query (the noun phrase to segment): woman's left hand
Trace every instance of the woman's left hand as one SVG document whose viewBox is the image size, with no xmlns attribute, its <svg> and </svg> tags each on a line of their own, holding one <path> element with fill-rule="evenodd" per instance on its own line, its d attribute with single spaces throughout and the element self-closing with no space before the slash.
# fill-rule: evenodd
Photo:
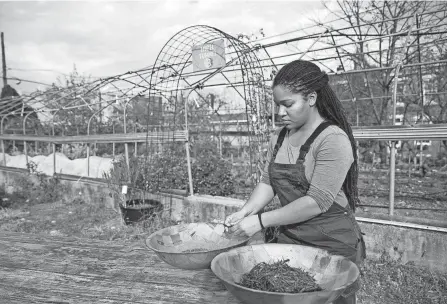
<svg viewBox="0 0 447 304">
<path fill-rule="evenodd" d="M 250 215 L 241 220 L 239 223 L 230 228 L 229 227 L 229 232 L 233 234 L 234 236 L 238 237 L 242 236 L 246 236 L 250 237 L 262 230 L 259 220 L 257 215 Z"/>
</svg>

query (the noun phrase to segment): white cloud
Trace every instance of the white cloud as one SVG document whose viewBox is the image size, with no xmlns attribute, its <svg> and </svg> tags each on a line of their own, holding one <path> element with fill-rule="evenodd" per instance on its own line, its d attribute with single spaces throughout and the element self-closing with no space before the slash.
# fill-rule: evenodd
<svg viewBox="0 0 447 304">
<path fill-rule="evenodd" d="M 240 33 L 251 34 L 263 28 L 266 35 L 274 35 L 300 27 L 307 19 L 308 13 L 322 6 L 316 2 L 278 1 L 178 1 L 111 2 L 105 1 L 81 2 L 0 2 L 0 29 L 5 32 L 7 52 L 7 63 L 9 67 L 25 69 L 46 69 L 70 73 L 75 63 L 79 72 L 96 76 L 114 75 L 128 71 L 135 70 L 153 64 L 164 44 L 176 33 L 189 26 L 203 24 L 215 27 L 233 35 Z M 49 72 L 27 72 L 11 71 L 15 76 L 46 83 L 53 82 L 58 74 Z M 36 85 L 23 82 L 18 90 L 34 90 Z"/>
</svg>

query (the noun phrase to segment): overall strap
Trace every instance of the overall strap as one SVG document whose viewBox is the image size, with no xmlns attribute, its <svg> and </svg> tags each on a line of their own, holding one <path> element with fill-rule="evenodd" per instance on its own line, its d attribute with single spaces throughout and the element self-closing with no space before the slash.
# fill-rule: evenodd
<svg viewBox="0 0 447 304">
<path fill-rule="evenodd" d="M 333 124 L 333 123 L 329 121 L 325 121 L 319 125 L 311 135 L 301 147 L 299 156 L 297 160 L 297 162 L 301 160 L 302 162 L 309 151 L 311 145 L 321 132 L 329 126 Z"/>
<path fill-rule="evenodd" d="M 287 132 L 287 129 L 284 127 L 280 132 L 278 137 L 276 145 L 275 145 L 272 157 L 272 161 L 273 163 L 275 159 L 278 151 L 280 147 L 281 147 L 284 140 L 285 136 Z"/>
</svg>

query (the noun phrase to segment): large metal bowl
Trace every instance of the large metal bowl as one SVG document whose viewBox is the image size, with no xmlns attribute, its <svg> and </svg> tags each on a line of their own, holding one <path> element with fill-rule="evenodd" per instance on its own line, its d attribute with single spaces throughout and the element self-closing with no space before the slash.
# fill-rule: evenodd
<svg viewBox="0 0 447 304">
<path fill-rule="evenodd" d="M 359 276 L 359 269 L 354 263 L 344 257 L 331 255 L 327 251 L 305 246 L 290 244 L 257 244 L 234 249 L 220 254 L 212 261 L 211 268 L 213 272 L 224 284 L 229 291 L 238 299 L 244 303 L 251 304 L 268 304 L 272 303 L 295 304 L 317 304 L 330 303 L 340 296 L 343 291 L 357 280 Z M 316 282 L 323 290 L 316 292 L 294 293 L 283 293 L 269 292 L 246 288 L 236 284 L 240 282 L 242 275 L 249 272 L 256 265 L 262 262 L 273 263 L 283 259 L 289 259 L 288 264 L 292 267 L 298 267 L 309 272 L 315 278 Z"/>
<path fill-rule="evenodd" d="M 223 224 L 209 223 L 192 223 L 177 225 L 162 229 L 150 235 L 145 241 L 146 246 L 153 251 L 165 262 L 175 267 L 186 269 L 204 269 L 209 268 L 214 257 L 223 252 L 236 247 L 245 245 L 249 239 L 248 237 L 236 238 L 231 235 L 226 233 Z"/>
</svg>

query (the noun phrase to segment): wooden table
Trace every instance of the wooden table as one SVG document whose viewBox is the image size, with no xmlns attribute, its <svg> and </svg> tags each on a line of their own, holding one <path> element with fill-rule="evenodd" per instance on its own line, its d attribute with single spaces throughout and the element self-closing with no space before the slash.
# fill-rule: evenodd
<svg viewBox="0 0 447 304">
<path fill-rule="evenodd" d="M 41 303 L 65 304 L 80 303 L 84 304 L 93 303 L 212 303 L 239 304 L 241 303 L 228 293 L 224 286 L 210 270 L 200 270 L 194 271 L 177 269 L 161 261 L 155 254 L 144 247 L 142 242 L 130 243 L 115 241 L 110 242 L 76 238 L 5 232 L 0 232 L 0 303 L 10 304 Z"/>
</svg>

